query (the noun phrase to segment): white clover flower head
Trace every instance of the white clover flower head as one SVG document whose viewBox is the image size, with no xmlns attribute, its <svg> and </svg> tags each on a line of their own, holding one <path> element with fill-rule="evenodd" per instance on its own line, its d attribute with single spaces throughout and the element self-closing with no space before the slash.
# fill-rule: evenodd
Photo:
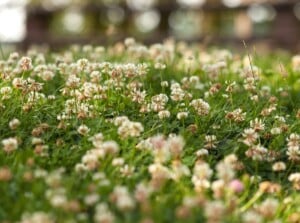
<svg viewBox="0 0 300 223">
<path fill-rule="evenodd" d="M 209 153 L 207 149 L 199 149 L 201 150 L 197 150 L 196 155 L 198 157 L 203 157 L 209 155 Z"/>
<path fill-rule="evenodd" d="M 292 67 L 294 71 L 300 71 L 300 55 L 296 55 L 292 57 Z"/>
<path fill-rule="evenodd" d="M 178 120 L 182 120 L 188 117 L 188 112 L 178 112 L 176 116 L 176 117 Z"/>
<path fill-rule="evenodd" d="M 159 111 L 158 114 L 159 118 L 162 119 L 169 118 L 170 116 L 170 112 L 167 110 L 161 110 L 163 111 Z"/>
<path fill-rule="evenodd" d="M 26 71 L 32 69 L 32 61 L 30 57 L 22 57 L 19 62 L 19 64 L 22 70 Z"/>
<path fill-rule="evenodd" d="M 77 130 L 77 132 L 81 135 L 85 136 L 86 135 L 90 132 L 90 128 L 83 124 L 84 125 L 80 125 Z"/>
<path fill-rule="evenodd" d="M 28 213 L 24 213 L 22 216 L 20 223 L 42 223 L 40 222 L 47 223 L 55 223 L 54 217 L 49 214 L 44 212 L 35 212 L 30 214 Z"/>
<path fill-rule="evenodd" d="M 107 204 L 105 203 L 100 203 L 96 205 L 94 217 L 95 222 L 104 223 L 111 223 L 115 222 L 115 217 L 111 211 L 109 209 Z"/>
<path fill-rule="evenodd" d="M 12 137 L 8 138 L 2 140 L 3 149 L 6 153 L 10 153 L 14 151 L 18 148 L 18 140 L 16 138 Z"/>
<path fill-rule="evenodd" d="M 113 154 L 111 155 L 117 154 L 119 150 L 119 146 L 116 142 L 111 140 L 112 141 L 106 141 L 102 143 L 101 148 L 105 153 L 106 154 Z"/>
<path fill-rule="evenodd" d="M 197 112 L 199 115 L 204 116 L 204 115 L 208 115 L 208 114 L 210 110 L 210 105 L 202 99 L 195 99 L 189 104 L 194 107 L 194 108 Z"/>
<path fill-rule="evenodd" d="M 19 127 L 21 123 L 19 119 L 15 118 L 13 119 L 9 122 L 9 125 L 10 129 L 14 130 L 18 128 Z"/>
</svg>

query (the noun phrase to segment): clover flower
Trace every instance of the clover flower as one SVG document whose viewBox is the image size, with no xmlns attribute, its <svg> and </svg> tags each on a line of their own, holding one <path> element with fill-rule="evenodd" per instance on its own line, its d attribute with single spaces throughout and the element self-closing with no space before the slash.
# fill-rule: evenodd
<svg viewBox="0 0 300 223">
<path fill-rule="evenodd" d="M 297 190 L 300 190 L 300 173 L 298 172 L 294 173 L 293 173 L 289 175 L 288 180 L 293 183 L 293 187 Z"/>
<path fill-rule="evenodd" d="M 90 129 L 85 125 L 80 125 L 77 130 L 77 132 L 81 135 L 87 135 L 89 133 Z"/>
<path fill-rule="evenodd" d="M 12 137 L 8 138 L 2 140 L 3 149 L 6 153 L 10 153 L 14 151 L 18 148 L 18 140 L 15 138 Z"/>
<path fill-rule="evenodd" d="M 18 120 L 20 119 L 15 118 L 13 119 L 9 122 L 9 125 L 10 129 L 14 130 L 18 128 L 18 126 L 22 123 Z"/>
<path fill-rule="evenodd" d="M 242 142 L 247 145 L 250 146 L 254 144 L 257 140 L 259 136 L 255 131 L 254 129 L 250 128 L 249 129 L 245 129 L 242 135 L 243 137 L 243 138 Z"/>
<path fill-rule="evenodd" d="M 200 116 L 203 116 L 208 115 L 208 114 L 210 110 L 210 105 L 208 103 L 201 99 L 194 99 L 190 104 L 196 111 Z"/>
</svg>

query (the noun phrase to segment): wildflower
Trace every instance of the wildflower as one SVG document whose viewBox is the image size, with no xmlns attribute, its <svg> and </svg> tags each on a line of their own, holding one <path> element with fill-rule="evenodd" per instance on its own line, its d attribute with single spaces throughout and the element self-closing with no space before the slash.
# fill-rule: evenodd
<svg viewBox="0 0 300 223">
<path fill-rule="evenodd" d="M 202 116 L 207 115 L 209 113 L 210 107 L 208 103 L 201 99 L 195 99 L 189 104 L 192 106 L 193 106 L 197 113 Z"/>
<path fill-rule="evenodd" d="M 32 182 L 34 178 L 33 173 L 31 171 L 27 171 L 23 174 L 23 178 L 25 182 Z"/>
<path fill-rule="evenodd" d="M 211 190 L 212 188 L 214 198 L 219 199 L 217 198 L 221 198 L 224 194 L 225 190 L 225 182 L 221 179 L 219 180 L 213 181 L 211 186 Z"/>
<path fill-rule="evenodd" d="M 286 164 L 283 162 L 277 162 L 272 165 L 272 170 L 276 172 L 283 171 L 286 169 Z"/>
<path fill-rule="evenodd" d="M 216 142 L 217 144 L 216 136 L 214 135 L 206 135 L 205 138 L 205 143 L 204 148 L 207 149 L 212 149 L 216 148 Z"/>
<path fill-rule="evenodd" d="M 225 90 L 227 92 L 231 93 L 235 90 L 236 86 L 236 82 L 234 80 L 233 82 L 225 83 L 228 84 Z"/>
<path fill-rule="evenodd" d="M 194 167 L 192 179 L 195 189 L 197 192 L 201 192 L 202 190 L 210 187 L 210 185 L 209 178 L 212 176 L 213 172 L 207 163 L 202 161 L 197 161 Z"/>
<path fill-rule="evenodd" d="M 243 85 L 245 89 L 246 90 L 252 92 L 256 89 L 256 82 L 255 78 L 251 77 L 246 77 L 248 78 L 244 79 L 244 85 Z"/>
<path fill-rule="evenodd" d="M 17 52 L 12 52 L 11 54 L 10 52 L 9 59 L 10 60 L 14 60 L 14 61 L 18 59 L 19 57 L 19 53 Z"/>
<path fill-rule="evenodd" d="M 191 124 L 186 128 L 187 130 L 187 131 L 193 134 L 195 134 L 197 132 L 198 128 L 199 127 L 195 124 Z"/>
<path fill-rule="evenodd" d="M 128 47 L 135 45 L 136 42 L 134 38 L 126 38 L 124 42 L 124 44 Z"/>
<path fill-rule="evenodd" d="M 83 172 L 88 170 L 88 167 L 83 163 L 78 163 L 74 166 L 76 167 L 74 168 L 76 172 Z M 93 169 L 95 168 L 90 168 Z"/>
<path fill-rule="evenodd" d="M 148 199 L 151 194 L 152 194 L 153 190 L 153 188 L 151 186 L 147 185 L 144 183 L 140 183 L 136 185 L 134 196 L 137 201 L 141 203 L 145 203 Z"/>
<path fill-rule="evenodd" d="M 31 214 L 26 213 L 24 214 L 23 215 L 20 223 L 42 223 L 40 222 L 47 223 L 55 223 L 55 221 L 51 215 L 47 213 L 41 212 L 35 212 Z"/>
<path fill-rule="evenodd" d="M 151 175 L 151 185 L 152 185 L 154 189 L 159 189 L 164 183 L 164 182 L 172 177 L 171 172 L 168 168 L 159 163 L 156 163 L 149 165 L 148 170 Z"/>
<path fill-rule="evenodd" d="M 14 130 L 18 128 L 18 126 L 22 123 L 17 119 L 16 118 L 12 119 L 9 123 L 9 125 L 10 129 Z"/>
<path fill-rule="evenodd" d="M 21 78 L 14 78 L 12 82 L 13 87 L 17 89 L 21 89 L 25 90 L 26 88 L 26 80 L 25 80 Z"/>
<path fill-rule="evenodd" d="M 160 95 L 156 95 L 151 98 L 151 109 L 156 112 L 161 111 L 165 109 L 165 106 L 168 101 L 168 99 L 167 95 L 163 94 L 158 94 Z"/>
<path fill-rule="evenodd" d="M 106 174 L 103 172 L 98 172 L 94 173 L 92 178 L 94 182 L 95 181 L 98 182 L 98 181 L 102 181 L 107 180 L 106 178 Z"/>
<path fill-rule="evenodd" d="M 114 158 L 112 161 L 112 165 L 115 166 L 123 166 L 125 162 L 125 160 L 123 158 L 119 157 L 118 158 Z"/>
<path fill-rule="evenodd" d="M 12 174 L 11 170 L 7 167 L 0 167 L 0 182 L 3 181 L 8 181 L 12 179 Z"/>
<path fill-rule="evenodd" d="M 118 130 L 118 134 L 123 138 L 132 137 L 136 137 L 140 136 L 144 129 L 142 124 L 138 122 L 134 122 L 127 120 L 129 121 L 123 121 L 121 125 L 119 126 Z"/>
<path fill-rule="evenodd" d="M 249 148 L 245 153 L 247 157 L 254 159 L 252 160 L 256 160 L 260 161 L 265 160 L 267 153 L 268 155 L 268 150 L 266 148 L 259 144 L 260 145 L 254 145 Z"/>
<path fill-rule="evenodd" d="M 159 63 L 155 63 L 154 65 L 155 69 L 162 70 L 164 70 L 166 68 L 166 64 Z"/>
<path fill-rule="evenodd" d="M 208 155 L 209 153 L 207 149 L 201 149 L 196 152 L 196 156 L 200 158 Z"/>
<path fill-rule="evenodd" d="M 288 218 L 288 223 L 296 223 L 300 222 L 300 213 L 298 212 L 293 212 L 295 213 L 291 213 Z"/>
<path fill-rule="evenodd" d="M 257 207 L 256 208 L 260 214 L 266 218 L 272 218 L 274 216 L 279 205 L 279 201 L 273 198 L 267 198 Z"/>
<path fill-rule="evenodd" d="M 91 82 L 94 83 L 98 83 L 101 79 L 102 77 L 100 76 L 102 76 L 100 72 L 98 71 L 92 71 L 90 75 L 91 79 Z"/>
<path fill-rule="evenodd" d="M 300 136 L 298 134 L 292 133 L 288 139 L 287 138 L 288 143 L 288 147 L 299 147 L 300 143 Z"/>
<path fill-rule="evenodd" d="M 41 138 L 33 137 L 31 141 L 31 144 L 34 145 L 38 145 L 43 144 L 43 140 Z"/>
<path fill-rule="evenodd" d="M 91 206 L 97 203 L 100 198 L 98 194 L 96 193 L 91 193 L 93 194 L 89 194 L 84 197 L 84 203 L 89 206 Z"/>
<path fill-rule="evenodd" d="M 169 118 L 170 116 L 170 112 L 167 110 L 161 110 L 163 111 L 159 111 L 158 115 L 160 119 Z"/>
<path fill-rule="evenodd" d="M 258 102 L 259 98 L 258 95 L 253 95 L 249 98 L 253 101 L 256 102 Z"/>
<path fill-rule="evenodd" d="M 87 59 L 83 58 L 81 59 L 79 59 L 76 64 L 78 69 L 81 71 L 83 71 L 88 67 L 89 63 L 89 61 Z"/>
<path fill-rule="evenodd" d="M 163 163 L 169 160 L 171 154 L 169 149 L 168 144 L 164 136 L 160 135 L 156 135 L 158 136 L 151 137 L 150 142 L 151 143 L 153 148 L 152 152 L 154 156 L 155 160 L 155 162 L 159 163 Z"/>
<path fill-rule="evenodd" d="M 39 75 L 37 76 L 41 77 L 41 79 L 45 81 L 49 81 L 53 79 L 55 75 L 54 72 L 50 71 L 51 70 L 46 70 L 46 71 L 39 73 Z"/>
<path fill-rule="evenodd" d="M 95 209 L 94 219 L 95 223 L 111 223 L 115 222 L 115 217 L 109 209 L 107 204 L 105 203 L 100 203 L 99 205 L 98 203 Z"/>
<path fill-rule="evenodd" d="M 293 185 L 294 189 L 299 190 L 300 190 L 300 174 L 298 171 L 297 173 L 293 173 L 289 175 L 288 180 L 293 183 Z"/>
<path fill-rule="evenodd" d="M 182 205 L 178 207 L 178 209 L 176 211 L 176 215 L 177 217 L 182 219 L 186 219 L 186 217 L 189 217 L 193 208 L 198 206 L 201 205 L 202 205 L 202 198 L 199 196 L 197 196 L 185 195 L 182 200 Z"/>
<path fill-rule="evenodd" d="M 272 112 L 277 110 L 276 106 L 278 105 L 275 104 L 270 105 L 269 107 L 265 108 L 261 111 L 261 115 L 264 116 L 269 116 Z"/>
<path fill-rule="evenodd" d="M 74 200 L 71 200 L 67 201 L 63 208 L 68 212 L 71 212 L 76 213 L 80 212 L 81 208 L 81 206 L 79 202 L 80 201 Z"/>
<path fill-rule="evenodd" d="M 230 120 L 232 120 L 236 122 L 241 122 L 245 120 L 246 113 L 243 113 L 242 109 L 239 108 L 231 112 L 228 112 L 225 117 Z"/>
<path fill-rule="evenodd" d="M 225 163 L 232 166 L 233 167 L 238 163 L 238 159 L 236 155 L 234 154 L 228 154 L 230 155 L 226 155 L 224 158 L 224 163 Z"/>
<path fill-rule="evenodd" d="M 26 71 L 32 69 L 32 62 L 31 58 L 27 57 L 22 57 L 19 62 L 20 64 L 20 68 L 21 66 L 22 70 Z"/>
<path fill-rule="evenodd" d="M 300 55 L 296 55 L 292 57 L 292 67 L 294 71 L 300 71 Z"/>
<path fill-rule="evenodd" d="M 250 126 L 253 130 L 254 129 L 255 132 L 259 132 L 264 130 L 265 129 L 265 125 L 262 121 L 261 119 L 255 118 L 255 119 L 250 121 Z"/>
<path fill-rule="evenodd" d="M 289 159 L 293 161 L 297 161 L 300 160 L 300 136 L 298 134 L 292 133 L 287 140 L 288 141 L 287 146 L 288 146 L 286 154 L 288 155 Z"/>
<path fill-rule="evenodd" d="M 250 210 L 246 212 L 242 215 L 243 221 L 245 223 L 262 223 L 263 221 L 263 220 L 262 216 L 258 213 L 252 210 Z"/>
<path fill-rule="evenodd" d="M 299 119 L 300 119 L 300 109 L 298 109 L 296 114 L 296 118 Z"/>
<path fill-rule="evenodd" d="M 77 130 L 78 133 L 82 135 L 87 135 L 89 133 L 90 129 L 85 125 L 80 125 Z"/>
<path fill-rule="evenodd" d="M 96 134 L 92 137 L 88 139 L 91 141 L 92 141 L 94 147 L 95 146 L 97 148 L 99 148 L 102 144 L 104 138 L 102 133 L 98 133 Z"/>
<path fill-rule="evenodd" d="M 83 165 L 76 165 L 76 167 L 77 171 L 84 170 L 92 170 L 96 169 L 99 165 L 100 163 L 98 158 L 102 156 L 98 154 L 96 150 L 90 150 L 92 151 L 89 151 L 82 157 L 81 161 Z"/>
<path fill-rule="evenodd" d="M 50 100 L 55 100 L 56 98 L 56 96 L 54 95 L 48 95 L 47 99 L 48 98 Z"/>
<path fill-rule="evenodd" d="M 198 76 L 192 76 L 189 78 L 189 82 L 193 85 L 195 85 L 199 84 L 199 80 L 200 81 Z"/>
<path fill-rule="evenodd" d="M 135 206 L 135 202 L 134 200 L 129 193 L 127 188 L 124 186 L 116 186 L 113 191 L 110 197 L 111 197 L 111 199 L 116 205 L 119 210 L 124 211 L 128 211 L 132 210 Z"/>
<path fill-rule="evenodd" d="M 224 215 L 225 215 L 226 211 L 225 205 L 220 201 L 209 201 L 205 206 L 204 212 L 206 217 L 207 217 L 209 223 L 210 222 L 220 222 L 221 218 L 222 220 Z"/>
<path fill-rule="evenodd" d="M 7 86 L 0 88 L 0 93 L 2 96 L 2 100 L 8 99 L 12 98 L 11 97 L 12 92 L 13 92 L 11 87 Z"/>
<path fill-rule="evenodd" d="M 281 134 L 282 131 L 281 128 L 277 127 L 271 129 L 271 134 L 273 135 L 277 135 Z"/>
<path fill-rule="evenodd" d="M 188 117 L 188 112 L 178 112 L 176 116 L 177 119 L 180 120 L 184 119 Z"/>
<path fill-rule="evenodd" d="M 181 101 L 183 100 L 185 96 L 185 92 L 183 91 L 178 83 L 172 83 L 171 86 L 171 94 L 170 98 L 174 101 Z"/>
<path fill-rule="evenodd" d="M 131 166 L 127 164 L 126 164 L 120 168 L 120 172 L 122 176 L 126 177 L 130 177 L 134 174 L 135 168 L 134 166 Z"/>
<path fill-rule="evenodd" d="M 128 117 L 124 116 L 119 116 L 115 118 L 114 121 L 114 125 L 119 126 L 120 126 L 125 122 L 129 121 Z"/>
<path fill-rule="evenodd" d="M 240 181 L 241 180 L 236 179 L 232 180 L 229 184 L 229 187 L 233 192 L 237 193 L 241 193 L 244 189 L 244 184 Z"/>
<path fill-rule="evenodd" d="M 168 87 L 169 85 L 170 84 L 166 81 L 162 81 L 161 83 L 161 87 Z"/>
<path fill-rule="evenodd" d="M 3 139 L 2 141 L 3 149 L 6 153 L 10 153 L 14 151 L 18 148 L 18 142 L 16 138 L 9 137 L 11 138 Z"/>
<path fill-rule="evenodd" d="M 145 102 L 146 92 L 147 91 L 134 90 L 130 92 L 130 95 L 133 102 L 138 102 L 136 103 L 143 104 Z"/>
<path fill-rule="evenodd" d="M 281 190 L 281 186 L 279 184 L 268 181 L 264 181 L 259 184 L 259 191 L 263 193 L 277 193 Z"/>
<path fill-rule="evenodd" d="M 170 151 L 172 155 L 172 156 L 177 157 L 179 157 L 181 153 L 183 150 L 183 148 L 185 144 L 184 139 L 180 136 L 172 136 L 174 137 L 169 137 L 167 141 L 168 146 Z"/>
<path fill-rule="evenodd" d="M 78 87 L 79 87 L 80 82 L 80 78 L 79 78 L 74 75 L 70 75 L 67 80 L 66 82 L 66 86 L 70 88 L 74 89 Z"/>
<path fill-rule="evenodd" d="M 152 148 L 152 145 L 149 139 L 145 140 L 141 140 L 136 146 L 137 149 L 142 150 L 146 150 Z"/>
<path fill-rule="evenodd" d="M 101 148 L 104 152 L 106 154 L 113 154 L 113 155 L 118 153 L 119 149 L 119 148 L 118 144 L 114 141 L 105 141 L 101 146 Z"/>
<path fill-rule="evenodd" d="M 212 96 L 213 95 L 220 91 L 221 87 L 221 84 L 219 83 L 212 85 L 209 90 L 209 92 Z"/>
<path fill-rule="evenodd" d="M 67 200 L 64 194 L 54 194 L 56 195 L 52 195 L 52 197 L 50 199 L 50 204 L 54 207 L 63 207 L 67 204 Z"/>
<path fill-rule="evenodd" d="M 241 141 L 245 144 L 249 146 L 254 144 L 258 138 L 258 134 L 256 133 L 254 129 L 250 128 L 249 129 L 245 129 L 242 135 L 244 139 Z"/>
<path fill-rule="evenodd" d="M 172 163 L 172 179 L 175 179 L 173 180 L 178 181 L 181 177 L 185 176 L 189 176 L 190 175 L 190 171 L 189 168 L 180 161 L 178 160 L 174 160 Z"/>
<path fill-rule="evenodd" d="M 233 166 L 228 163 L 223 162 L 225 161 L 220 161 L 217 165 L 216 167 L 217 173 L 218 178 L 223 180 L 223 181 L 227 183 L 228 182 L 233 179 L 235 175 L 235 170 L 234 172 Z"/>
</svg>

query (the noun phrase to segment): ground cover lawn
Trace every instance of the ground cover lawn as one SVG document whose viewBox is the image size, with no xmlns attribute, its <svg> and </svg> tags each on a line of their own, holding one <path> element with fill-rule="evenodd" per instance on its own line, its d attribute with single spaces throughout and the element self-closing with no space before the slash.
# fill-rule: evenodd
<svg viewBox="0 0 300 223">
<path fill-rule="evenodd" d="M 29 50 L 26 54 L 15 52 L 1 57 L 0 66 L 0 222 L 45 223 L 52 222 L 96 222 L 100 223 L 121 222 L 226 222 L 231 223 L 288 222 L 293 223 L 300 222 L 300 110 L 300 57 L 282 53 L 270 55 L 260 55 L 248 47 L 241 54 L 221 49 L 205 49 L 199 45 L 191 45 L 169 41 L 149 46 L 142 45 L 129 38 L 125 41 L 108 47 L 86 46 L 75 46 L 60 52 Z"/>
</svg>

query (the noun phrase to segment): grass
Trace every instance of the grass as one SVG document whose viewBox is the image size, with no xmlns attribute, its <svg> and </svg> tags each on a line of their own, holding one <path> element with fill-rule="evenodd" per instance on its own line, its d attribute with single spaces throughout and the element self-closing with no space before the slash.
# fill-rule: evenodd
<svg viewBox="0 0 300 223">
<path fill-rule="evenodd" d="M 183 47 L 175 43 L 143 46 L 129 39 L 120 45 L 116 44 L 100 50 L 96 47 L 71 48 L 58 53 L 50 52 L 43 54 L 33 50 L 23 55 L 14 52 L 0 62 L 0 138 L 2 142 L 0 152 L 0 222 L 208 222 L 299 222 L 300 157 L 299 120 L 299 61 L 286 54 L 278 54 L 263 56 L 250 52 L 240 55 L 224 50 L 201 50 L 195 46 Z M 203 99 L 200 104 L 195 105 L 192 100 Z"/>
</svg>

